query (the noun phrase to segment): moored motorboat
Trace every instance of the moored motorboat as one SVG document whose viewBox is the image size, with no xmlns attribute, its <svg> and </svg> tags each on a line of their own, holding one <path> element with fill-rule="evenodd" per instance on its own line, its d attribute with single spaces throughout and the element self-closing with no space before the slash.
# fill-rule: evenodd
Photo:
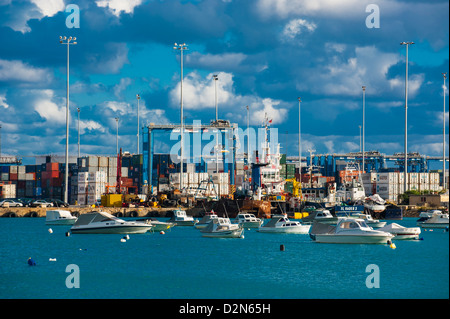
<svg viewBox="0 0 450 319">
<path fill-rule="evenodd" d="M 417 224 L 419 226 L 426 229 L 429 228 L 436 228 L 441 229 L 448 228 L 449 226 L 449 214 L 445 213 L 443 213 L 440 211 L 435 211 L 430 218 L 425 220 L 426 221 L 418 221 Z"/>
<path fill-rule="evenodd" d="M 223 217 L 219 217 L 215 219 L 212 219 L 208 225 L 203 229 L 201 231 L 203 237 L 226 238 L 242 238 L 244 229 L 240 225 L 236 224 L 232 224 L 229 218 Z"/>
<path fill-rule="evenodd" d="M 240 225 L 245 228 L 257 228 L 261 226 L 263 222 L 262 218 L 257 218 L 254 214 L 246 213 L 239 213 L 234 220 L 234 223 Z"/>
<path fill-rule="evenodd" d="M 321 243 L 337 243 L 360 244 L 387 244 L 394 236 L 393 234 L 386 232 L 375 230 L 368 226 L 363 219 L 353 218 L 342 218 L 335 227 L 328 224 L 314 223 L 309 236 L 316 242 Z"/>
<path fill-rule="evenodd" d="M 421 232 L 421 231 L 420 227 L 404 227 L 396 223 L 392 223 L 376 230 L 387 232 L 388 232 L 394 235 L 393 239 L 395 240 L 414 239 L 418 239 Z"/>
<path fill-rule="evenodd" d="M 99 211 L 101 212 L 94 212 L 80 215 L 75 224 L 71 228 L 71 233 L 76 234 L 127 234 L 144 233 L 148 231 L 153 227 L 150 223 L 146 223 L 135 221 L 127 221 L 123 220 L 105 212 Z"/>
<path fill-rule="evenodd" d="M 70 211 L 64 210 L 50 210 L 46 212 L 46 225 L 72 225 L 77 221 L 77 217 L 73 216 L 72 215 Z"/>
<path fill-rule="evenodd" d="M 287 217 L 283 216 L 284 217 L 279 217 L 273 218 L 266 224 L 258 228 L 257 232 L 274 233 L 291 233 L 304 234 L 308 234 L 308 233 L 312 225 L 304 225 L 297 221 L 290 221 Z"/>
<path fill-rule="evenodd" d="M 192 226 L 199 222 L 198 221 L 198 220 L 193 218 L 192 216 L 188 216 L 184 210 L 178 209 L 174 211 L 172 217 L 168 221 L 173 223 L 177 226 Z"/>
<path fill-rule="evenodd" d="M 359 218 L 364 219 L 367 225 L 374 228 L 380 228 L 385 226 L 386 224 L 386 222 L 375 219 L 374 220 L 370 213 L 364 213 L 360 214 L 356 214 L 352 216 Z"/>
<path fill-rule="evenodd" d="M 209 212 L 206 212 L 202 219 L 197 223 L 193 226 L 197 229 L 202 229 L 206 228 L 209 223 L 213 220 L 218 218 L 218 215 L 213 211 Z"/>
<path fill-rule="evenodd" d="M 337 224 L 338 221 L 340 217 L 336 217 L 332 215 L 330 211 L 328 209 L 320 208 L 309 212 L 309 215 L 305 217 L 301 220 L 303 224 L 311 224 L 315 221 L 321 222 L 322 223 Z"/>
<path fill-rule="evenodd" d="M 175 226 L 175 224 L 170 222 L 165 222 L 158 220 L 155 218 L 152 218 L 148 219 L 139 219 L 135 221 L 140 222 L 150 224 L 152 225 L 152 229 L 151 227 L 150 231 L 155 232 L 164 231 L 169 229 L 174 226 Z"/>
</svg>

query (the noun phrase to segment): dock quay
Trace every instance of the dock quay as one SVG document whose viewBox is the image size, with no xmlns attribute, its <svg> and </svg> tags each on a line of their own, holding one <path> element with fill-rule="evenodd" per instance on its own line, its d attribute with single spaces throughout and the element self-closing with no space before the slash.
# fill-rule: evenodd
<svg viewBox="0 0 450 319">
<path fill-rule="evenodd" d="M 73 206 L 62 208 L 48 207 L 20 207 L 0 208 L 0 217 L 33 217 L 37 218 L 42 217 L 46 217 L 46 211 L 51 210 L 60 209 L 70 211 L 72 215 L 77 216 L 94 211 L 104 211 L 118 217 L 165 217 L 167 213 L 172 211 L 176 208 L 166 208 L 144 207 L 98 207 L 94 208 L 89 206 Z"/>
</svg>

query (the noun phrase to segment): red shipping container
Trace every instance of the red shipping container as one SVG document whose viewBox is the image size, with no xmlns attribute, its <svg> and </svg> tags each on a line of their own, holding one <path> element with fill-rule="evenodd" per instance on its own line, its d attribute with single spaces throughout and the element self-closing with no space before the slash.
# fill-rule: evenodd
<svg viewBox="0 0 450 319">
<path fill-rule="evenodd" d="M 9 176 L 9 180 L 12 181 L 17 181 L 18 179 L 18 174 L 16 173 L 10 173 Z"/>
<path fill-rule="evenodd" d="M 46 171 L 58 171 L 59 173 L 59 163 L 56 163 L 52 162 L 50 163 L 46 163 Z"/>
</svg>

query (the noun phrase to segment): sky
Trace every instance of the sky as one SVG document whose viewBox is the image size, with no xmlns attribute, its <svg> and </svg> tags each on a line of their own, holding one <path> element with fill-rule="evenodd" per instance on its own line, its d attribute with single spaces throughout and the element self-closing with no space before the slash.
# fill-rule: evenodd
<svg viewBox="0 0 450 319">
<path fill-rule="evenodd" d="M 245 128 L 247 124 L 247 105 L 250 111 L 250 125 L 256 128 L 261 126 L 265 113 L 272 121 L 272 127 L 277 128 L 283 154 L 298 155 L 299 96 L 301 100 L 301 143 L 304 157 L 310 148 L 318 154 L 355 152 L 360 150 L 360 126 L 363 121 L 363 97 L 362 86 L 366 86 L 365 97 L 365 149 L 390 154 L 404 151 L 405 117 L 405 81 L 406 47 L 399 42 L 415 42 L 409 47 L 408 139 L 408 151 L 433 156 L 442 156 L 443 122 L 445 116 L 448 148 L 448 89 L 446 89 L 446 110 L 444 114 L 444 72 L 448 72 L 449 48 L 449 2 L 445 0 L 339 0 L 153 0 L 0 0 L 0 115 L 2 155 L 21 156 L 64 154 L 66 127 L 66 45 L 60 44 L 59 36 L 77 37 L 77 44 L 70 46 L 70 109 L 69 131 L 71 156 L 77 153 L 77 108 L 80 108 L 81 154 L 111 155 L 116 152 L 116 117 L 119 118 L 119 146 L 133 153 L 137 148 L 137 93 L 140 97 L 140 125 L 180 123 L 180 51 L 173 48 L 174 43 L 186 43 L 188 48 L 184 53 L 183 105 L 187 124 L 196 119 L 208 124 L 215 116 L 215 90 L 213 75 L 217 75 L 217 101 L 219 117 Z M 155 140 L 155 152 L 169 152 L 173 143 L 161 132 Z M 75 12 L 69 9 L 72 3 L 79 7 L 79 25 L 75 23 Z"/>
</svg>

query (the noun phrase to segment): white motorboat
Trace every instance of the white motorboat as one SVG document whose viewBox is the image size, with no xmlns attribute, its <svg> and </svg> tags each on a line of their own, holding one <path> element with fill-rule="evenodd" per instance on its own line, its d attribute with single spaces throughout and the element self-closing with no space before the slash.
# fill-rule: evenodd
<svg viewBox="0 0 450 319">
<path fill-rule="evenodd" d="M 193 226 L 197 229 L 202 229 L 206 228 L 209 223 L 213 220 L 218 218 L 218 215 L 213 211 L 209 212 L 206 212 L 202 219 L 197 223 Z"/>
<path fill-rule="evenodd" d="M 240 225 L 236 224 L 232 224 L 229 218 L 223 217 L 218 217 L 217 219 L 212 219 L 208 225 L 203 229 L 201 231 L 203 237 L 226 238 L 239 238 L 243 237 L 243 233 L 244 229 Z"/>
<path fill-rule="evenodd" d="M 393 234 L 386 232 L 375 230 L 368 226 L 363 219 L 353 218 L 342 218 L 335 227 L 328 224 L 323 224 L 315 222 L 310 233 L 310 237 L 315 241 L 319 243 L 334 243 L 369 244 L 387 244 L 394 236 Z"/>
<path fill-rule="evenodd" d="M 260 227 L 263 223 L 263 221 L 261 218 L 257 218 L 254 214 L 246 213 L 239 213 L 234 220 L 234 223 L 240 225 L 245 228 L 256 228 Z"/>
<path fill-rule="evenodd" d="M 312 225 L 304 225 L 297 221 L 290 221 L 286 216 L 280 217 L 272 218 L 269 222 L 262 226 L 258 228 L 258 232 L 275 233 L 291 233 L 304 234 L 308 234 L 308 233 Z"/>
<path fill-rule="evenodd" d="M 71 228 L 71 232 L 74 234 L 131 234 L 144 233 L 148 231 L 153 227 L 150 223 L 134 221 L 126 221 L 116 217 L 108 213 L 100 211 L 101 212 L 94 212 L 80 215 L 75 224 Z"/>
<path fill-rule="evenodd" d="M 404 227 L 396 223 L 392 223 L 376 230 L 387 232 L 388 232 L 394 235 L 393 239 L 395 240 L 412 239 L 418 239 L 421 232 L 421 231 L 420 227 L 409 227 L 411 228 Z"/>
<path fill-rule="evenodd" d="M 198 221 L 198 220 L 193 218 L 192 216 L 188 216 L 184 210 L 178 209 L 173 212 L 173 216 L 168 221 L 173 223 L 177 226 L 192 226 L 199 222 Z"/>
<path fill-rule="evenodd" d="M 367 225 L 374 228 L 380 228 L 385 226 L 387 222 L 382 221 L 375 219 L 368 213 L 363 213 L 361 214 L 357 214 L 353 215 L 354 217 L 364 219 Z"/>
<path fill-rule="evenodd" d="M 430 218 L 423 221 L 417 222 L 417 225 L 421 227 L 426 229 L 429 228 L 436 228 L 441 229 L 450 227 L 449 226 L 449 214 L 445 213 L 440 212 L 442 211 L 435 211 Z"/>
<path fill-rule="evenodd" d="M 76 222 L 78 218 L 72 215 L 70 211 L 62 210 L 50 210 L 46 212 L 46 225 L 72 225 Z"/>
<path fill-rule="evenodd" d="M 160 221 L 155 218 L 152 218 L 148 219 L 139 219 L 135 221 L 149 224 L 153 225 L 152 226 L 151 230 L 152 232 L 159 231 L 164 231 L 169 229 L 174 226 L 175 226 L 175 224 L 170 222 L 166 222 Z"/>
<path fill-rule="evenodd" d="M 302 223 L 305 224 L 311 224 L 315 221 L 317 221 L 323 223 L 333 224 L 337 224 L 338 221 L 340 217 L 334 217 L 328 209 L 319 208 L 314 210 L 310 212 L 308 216 L 304 218 L 302 218 Z"/>
</svg>

